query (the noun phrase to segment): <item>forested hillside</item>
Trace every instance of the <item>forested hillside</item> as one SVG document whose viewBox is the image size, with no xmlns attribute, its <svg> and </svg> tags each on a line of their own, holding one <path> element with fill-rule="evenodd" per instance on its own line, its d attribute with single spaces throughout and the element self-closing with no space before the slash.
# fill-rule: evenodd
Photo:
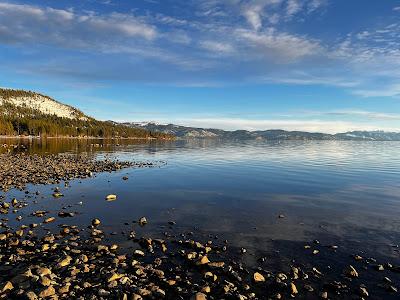
<svg viewBox="0 0 400 300">
<path fill-rule="evenodd" d="M 22 135 L 64 137 L 100 137 L 115 138 L 119 137 L 128 138 L 148 138 L 171 139 L 172 135 L 156 132 L 151 132 L 147 130 L 138 128 L 132 128 L 110 122 L 99 121 L 85 115 L 77 109 L 60 103 L 48 97 L 33 92 L 18 90 L 0 89 L 0 135 Z M 46 98 L 49 102 L 45 103 L 48 107 L 50 102 L 55 107 L 61 107 L 64 112 L 60 115 L 69 117 L 61 117 L 55 113 L 51 114 L 45 112 L 52 111 L 47 107 L 45 111 L 41 106 L 44 102 L 37 99 L 41 99 Z M 20 99 L 24 99 L 23 103 Z"/>
</svg>

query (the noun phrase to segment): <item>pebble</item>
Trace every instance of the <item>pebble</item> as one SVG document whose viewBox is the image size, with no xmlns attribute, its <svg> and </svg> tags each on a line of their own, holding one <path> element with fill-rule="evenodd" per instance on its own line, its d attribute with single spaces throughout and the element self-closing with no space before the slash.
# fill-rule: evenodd
<svg viewBox="0 0 400 300">
<path fill-rule="evenodd" d="M 106 201 L 115 201 L 117 198 L 118 197 L 114 194 L 110 194 L 106 196 Z"/>
<path fill-rule="evenodd" d="M 254 281 L 257 282 L 265 282 L 265 277 L 261 274 L 257 272 L 255 272 L 253 276 Z"/>
</svg>

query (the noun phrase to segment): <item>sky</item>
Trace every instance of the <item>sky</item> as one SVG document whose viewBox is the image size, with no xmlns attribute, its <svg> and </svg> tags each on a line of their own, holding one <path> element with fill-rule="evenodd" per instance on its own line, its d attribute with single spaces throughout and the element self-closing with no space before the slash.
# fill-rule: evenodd
<svg viewBox="0 0 400 300">
<path fill-rule="evenodd" d="M 0 1 L 0 87 L 24 89 L 36 91 L 78 108 L 89 115 L 102 120 L 129 121 L 149 121 L 232 130 L 239 129 L 255 130 L 274 129 L 299 130 L 333 133 L 355 130 L 375 130 L 400 131 L 400 1 L 388 0 L 133 0 L 78 0 Z"/>
</svg>

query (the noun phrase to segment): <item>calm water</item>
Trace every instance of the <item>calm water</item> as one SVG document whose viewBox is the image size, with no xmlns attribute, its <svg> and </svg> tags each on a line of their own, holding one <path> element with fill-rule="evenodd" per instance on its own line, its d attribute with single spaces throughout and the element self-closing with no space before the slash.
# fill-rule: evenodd
<svg viewBox="0 0 400 300">
<path fill-rule="evenodd" d="M 88 224 L 93 217 L 99 217 L 108 231 L 128 231 L 133 220 L 145 215 L 149 221 L 144 233 L 162 234 L 167 221 L 176 221 L 175 233 L 193 231 L 198 238 L 209 239 L 216 235 L 221 239 L 228 239 L 233 247 L 246 247 L 249 254 L 245 259 L 252 263 L 260 256 L 271 257 L 271 265 L 284 265 L 293 258 L 312 264 L 324 260 L 340 266 L 349 259 L 349 254 L 359 253 L 395 263 L 399 262 L 400 213 L 400 142 L 339 142 L 335 141 L 239 142 L 201 141 L 138 144 L 123 144 L 116 146 L 104 141 L 86 141 L 50 140 L 45 143 L 33 142 L 27 144 L 29 152 L 88 152 L 100 158 L 108 156 L 123 160 L 163 161 L 160 167 L 145 169 L 127 169 L 111 174 L 100 174 L 92 179 L 71 182 L 71 188 L 61 188 L 66 197 L 53 200 L 49 187 L 37 186 L 28 189 L 42 191 L 42 195 L 31 209 L 46 209 L 56 211 L 67 205 L 72 205 L 68 210 L 80 213 L 76 218 L 63 219 L 63 223 Z M 304 245 L 312 243 L 314 239 L 320 240 L 322 246 L 335 244 L 340 246 L 337 254 L 320 255 L 312 258 L 305 254 Z M 118 194 L 118 201 L 106 202 L 104 196 L 111 193 Z M 122 181 L 122 176 L 128 176 L 130 180 Z M 31 218 L 27 210 L 24 217 Z M 83 200 L 82 207 L 76 204 Z M 282 213 L 286 218 L 277 218 Z M 104 143 L 99 146 L 93 143 Z"/>
</svg>

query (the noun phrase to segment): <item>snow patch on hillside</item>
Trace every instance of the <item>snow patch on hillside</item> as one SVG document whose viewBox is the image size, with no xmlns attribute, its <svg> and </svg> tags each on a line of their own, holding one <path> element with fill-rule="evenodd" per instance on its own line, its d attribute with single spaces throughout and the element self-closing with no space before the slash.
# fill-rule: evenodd
<svg viewBox="0 0 400 300">
<path fill-rule="evenodd" d="M 45 114 L 54 115 L 65 118 L 72 119 L 76 119 L 77 117 L 81 120 L 88 120 L 85 116 L 77 110 L 72 107 L 57 102 L 48 97 L 47 97 L 38 94 L 27 97 L 13 97 L 5 99 L 0 96 L 1 103 L 7 102 L 19 107 L 24 107 L 37 110 Z"/>
</svg>

